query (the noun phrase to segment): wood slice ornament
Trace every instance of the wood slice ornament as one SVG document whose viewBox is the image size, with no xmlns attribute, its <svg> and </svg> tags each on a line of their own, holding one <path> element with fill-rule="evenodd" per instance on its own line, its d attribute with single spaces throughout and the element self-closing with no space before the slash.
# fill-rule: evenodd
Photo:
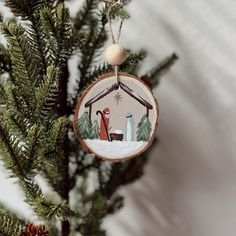
<svg viewBox="0 0 236 236">
<path fill-rule="evenodd" d="M 111 11 L 113 7 L 122 6 L 122 1 L 110 0 L 107 15 L 113 44 L 108 47 L 105 52 L 105 58 L 108 64 L 114 66 L 115 72 L 106 74 L 97 79 L 94 83 L 90 85 L 79 100 L 76 108 L 73 126 L 75 134 L 85 151 L 92 153 L 105 160 L 110 160 L 114 162 L 124 161 L 139 155 L 143 153 L 152 143 L 156 134 L 156 129 L 159 119 L 159 106 L 152 93 L 151 89 L 140 79 L 133 75 L 118 72 L 118 66 L 125 62 L 127 58 L 127 53 L 125 49 L 118 44 L 122 29 L 123 21 L 120 24 L 117 40 L 115 39 L 111 23 Z"/>
<path fill-rule="evenodd" d="M 127 160 L 143 153 L 152 143 L 156 134 L 156 129 L 159 118 L 159 106 L 150 89 L 144 82 L 135 76 L 124 73 L 119 73 L 119 82 L 117 82 L 117 77 L 116 73 L 109 73 L 100 77 L 92 84 L 88 88 L 84 93 L 78 102 L 76 109 L 74 123 L 74 129 L 76 136 L 84 149 L 90 153 L 105 160 L 109 160 L 116 162 Z"/>
</svg>

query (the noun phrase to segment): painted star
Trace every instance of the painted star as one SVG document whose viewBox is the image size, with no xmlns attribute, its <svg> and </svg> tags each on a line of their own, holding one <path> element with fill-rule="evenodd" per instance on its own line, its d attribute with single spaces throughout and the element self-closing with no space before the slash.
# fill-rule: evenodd
<svg viewBox="0 0 236 236">
<path fill-rule="evenodd" d="M 114 97 L 113 97 L 117 104 L 118 107 L 120 101 L 121 103 L 123 98 L 119 92 L 118 91 Z"/>
</svg>

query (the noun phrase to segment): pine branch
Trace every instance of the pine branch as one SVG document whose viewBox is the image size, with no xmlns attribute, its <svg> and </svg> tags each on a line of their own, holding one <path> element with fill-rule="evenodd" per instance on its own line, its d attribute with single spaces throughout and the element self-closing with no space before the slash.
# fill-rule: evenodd
<svg viewBox="0 0 236 236">
<path fill-rule="evenodd" d="M 57 34 L 60 44 L 64 45 L 65 47 L 65 43 L 71 36 L 72 32 L 72 28 L 70 18 L 69 9 L 64 6 L 66 5 L 62 4 L 59 4 L 56 13 L 56 18 L 55 18 Z"/>
<path fill-rule="evenodd" d="M 162 61 L 157 67 L 152 69 L 148 74 L 148 76 L 152 82 L 152 83 L 154 87 L 158 85 L 160 81 L 161 76 L 162 76 L 167 73 L 174 64 L 178 59 L 178 57 L 175 53 L 173 54 Z"/>
<path fill-rule="evenodd" d="M 5 87 L 5 101 L 4 105 L 6 106 L 5 111 L 5 113 L 7 113 L 10 120 L 10 123 L 14 123 L 16 128 L 17 126 L 19 132 L 15 132 L 21 136 L 25 136 L 26 130 L 33 124 L 30 120 L 31 114 L 27 108 L 27 103 L 25 100 L 22 96 L 18 96 L 19 92 L 16 86 L 15 86 L 10 83 L 8 83 Z M 18 130 L 15 128 L 14 131 Z"/>
<path fill-rule="evenodd" d="M 40 10 L 40 25 L 43 36 L 44 43 L 46 47 L 47 51 L 45 51 L 45 52 L 47 56 L 47 60 L 49 63 L 50 64 L 55 64 L 56 66 L 56 61 L 58 56 L 59 50 L 59 46 L 57 40 L 57 35 L 56 28 L 54 20 L 54 16 L 52 13 L 50 8 L 45 6 L 45 7 Z"/>
<path fill-rule="evenodd" d="M 84 86 L 85 80 L 86 77 L 89 69 L 97 56 L 96 53 L 100 52 L 100 50 L 104 45 L 105 41 L 107 37 L 105 30 L 105 25 L 102 24 L 101 26 L 98 25 L 99 21 L 95 21 L 89 24 L 92 24 L 90 25 L 91 29 L 89 33 L 86 41 L 82 46 L 80 50 L 81 50 L 81 62 L 79 66 L 80 76 L 80 78 L 78 88 L 79 89 Z"/>
<path fill-rule="evenodd" d="M 50 130 L 48 137 L 48 140 L 51 140 L 50 144 L 54 149 L 61 149 L 61 145 L 63 144 L 64 140 L 64 139 L 67 134 L 69 123 L 68 119 L 65 117 L 61 117 L 59 118 L 53 122 L 52 127 Z M 51 149 L 50 147 L 49 150 Z"/>
<path fill-rule="evenodd" d="M 37 89 L 35 95 L 36 105 L 37 103 L 35 112 L 38 117 L 40 117 L 42 122 L 47 121 L 52 111 L 55 106 L 57 99 L 56 101 L 58 94 L 60 73 L 61 73 L 58 67 L 50 66 L 47 69 L 47 73 L 43 80 Z"/>
<path fill-rule="evenodd" d="M 51 9 L 49 7 L 45 7 L 40 10 L 40 15 L 41 29 L 44 36 L 44 40 L 46 44 L 46 48 L 48 49 L 48 59 L 52 64 L 57 65 L 61 65 L 65 66 L 65 63 L 72 54 L 82 43 L 84 39 L 84 34 L 79 34 L 73 30 L 72 25 L 70 20 L 69 11 L 63 4 L 59 4 L 56 10 L 56 15 L 52 13 Z"/>
<path fill-rule="evenodd" d="M 92 18 L 91 21 L 88 22 L 90 31 L 86 33 L 88 34 L 86 41 L 80 48 L 81 52 L 81 62 L 79 66 L 78 66 L 80 74 L 80 78 L 78 82 L 77 94 L 79 94 L 73 99 L 73 103 L 74 105 L 77 100 L 77 99 L 81 92 L 85 89 L 88 84 L 94 80 L 94 77 L 97 72 L 99 73 L 99 71 L 95 72 L 95 70 L 91 72 L 89 69 L 95 61 L 97 56 L 101 50 L 102 46 L 103 47 L 107 37 L 105 30 L 105 23 L 103 19 L 103 12 L 102 12 L 96 17 L 100 17 L 100 21 L 96 18 Z M 102 66 L 105 72 L 105 66 Z"/>
<path fill-rule="evenodd" d="M 61 58 L 61 62 L 62 64 L 66 62 L 72 54 L 74 50 L 81 46 L 82 42 L 84 41 L 85 35 L 81 33 L 80 34 L 75 31 L 72 27 L 71 21 L 70 18 L 69 9 L 64 6 L 66 5 L 62 4 L 59 4 L 56 13 L 56 17 L 55 19 L 56 23 L 57 35 L 60 47 L 62 49 L 60 53 Z"/>
<path fill-rule="evenodd" d="M 6 6 L 7 6 L 11 9 L 12 13 L 16 16 L 20 16 L 23 20 L 29 20 L 30 17 L 33 16 L 36 11 L 43 5 L 47 3 L 47 1 L 45 0 L 5 0 Z"/>
<path fill-rule="evenodd" d="M 78 100 L 78 99 L 88 86 L 92 83 L 102 75 L 106 73 L 113 72 L 113 71 L 112 67 L 103 63 L 102 65 L 96 66 L 89 71 L 88 72 L 86 76 L 84 77 L 83 82 L 84 83 L 81 83 L 77 93 L 75 97 L 72 98 L 71 106 L 73 111 L 74 106 L 75 107 Z"/>
<path fill-rule="evenodd" d="M 2 159 L 3 159 L 5 167 L 12 171 L 12 177 L 17 177 L 21 179 L 29 179 L 33 178 L 37 174 L 36 170 L 38 162 L 38 152 L 40 148 L 40 128 L 36 125 L 32 126 L 29 130 L 27 135 L 26 135 L 25 139 L 21 139 L 20 137 L 16 137 L 14 132 L 13 127 L 9 121 L 9 117 L 5 114 L 0 114 L 0 139 L 1 151 L 3 155 Z"/>
<path fill-rule="evenodd" d="M 42 128 L 41 128 L 37 125 L 33 125 L 29 130 L 24 142 L 22 153 L 24 157 L 27 161 L 25 165 L 24 166 L 24 170 L 28 172 L 27 177 L 31 179 L 37 175 L 37 168 L 39 161 L 39 151 L 41 147 L 41 138 Z"/>
<path fill-rule="evenodd" d="M 21 179 L 22 179 L 29 174 L 29 173 L 25 171 L 24 166 L 25 168 L 26 163 L 24 159 L 20 145 L 20 140 L 17 139 L 11 132 L 11 128 L 7 123 L 6 116 L 4 120 L 4 118 L 3 114 L 0 114 L 0 143 L 1 149 L 2 159 L 6 168 L 12 172 L 12 177 L 17 177 Z"/>
<path fill-rule="evenodd" d="M 52 203 L 52 202 L 45 199 L 40 198 L 36 198 L 34 204 L 33 210 L 38 214 L 36 215 L 43 217 L 48 220 L 51 220 L 57 217 L 61 219 L 67 219 L 71 217 L 79 217 L 81 216 L 77 213 L 71 210 L 67 202 L 63 201 L 59 203 Z"/>
<path fill-rule="evenodd" d="M 107 214 L 113 214 L 117 212 L 119 210 L 124 206 L 124 197 L 119 195 L 120 194 L 113 194 L 113 195 L 109 200 L 107 206 Z"/>
<path fill-rule="evenodd" d="M 18 236 L 25 226 L 26 224 L 27 223 L 23 220 L 18 218 L 16 215 L 1 207 L 0 208 L 0 234 L 3 236 Z"/>
<path fill-rule="evenodd" d="M 6 72 L 8 72 L 8 74 L 11 70 L 11 62 L 10 57 L 7 50 L 4 46 L 0 44 L 0 75 Z"/>
<path fill-rule="evenodd" d="M 44 55 L 43 56 L 45 46 L 43 43 L 42 39 L 42 35 L 40 31 L 39 20 L 39 15 L 38 11 L 40 7 L 47 3 L 47 1 L 28 1 L 29 0 L 21 1 L 20 0 L 16 1 L 8 0 L 7 2 L 6 0 L 6 5 L 10 8 L 13 13 L 18 16 L 22 16 L 22 20 L 27 20 L 27 24 L 29 24 L 26 30 L 28 43 L 30 46 L 31 54 L 34 55 L 34 59 L 37 65 L 40 70 L 40 74 L 44 74 L 46 69 L 46 63 Z M 24 4 L 28 2 L 30 3 L 27 5 Z"/>
<path fill-rule="evenodd" d="M 63 166 L 63 161 L 65 158 L 65 153 L 63 147 L 64 140 L 67 134 L 68 121 L 66 117 L 61 117 L 53 122 L 52 126 L 49 130 L 49 131 L 46 135 L 43 145 L 42 154 L 44 157 L 42 164 L 41 163 L 40 168 L 43 172 L 44 177 L 45 176 L 49 183 L 54 189 L 57 193 L 61 193 L 63 190 L 61 173 Z"/>
<path fill-rule="evenodd" d="M 35 213 L 46 220 L 53 220 L 57 217 L 61 218 L 62 219 L 66 219 L 70 217 L 75 217 L 73 216 L 79 217 L 78 213 L 71 210 L 69 206 L 65 201 L 55 202 L 48 200 L 44 197 L 38 185 L 37 185 L 31 181 L 20 180 L 20 184 L 22 188 L 23 191 L 25 192 L 26 196 L 27 203 L 31 205 L 32 206 Z"/>
<path fill-rule="evenodd" d="M 16 16 L 20 16 L 22 20 L 27 20 L 27 24 L 29 22 L 29 26 L 26 30 L 28 34 L 28 43 L 30 44 L 31 48 L 31 53 L 38 56 L 34 58 L 37 63 L 36 63 L 41 71 L 41 74 L 44 74 L 48 65 L 44 55 L 45 51 L 45 44 L 43 41 L 43 36 L 40 29 L 39 12 L 40 9 L 45 5 L 50 5 L 51 1 L 52 0 L 32 0 L 34 1 L 26 0 L 6 0 L 6 4 Z"/>
<path fill-rule="evenodd" d="M 65 202 L 62 202 L 57 204 L 47 200 L 44 198 L 42 193 L 38 186 L 32 182 L 32 178 L 35 174 L 35 170 L 37 163 L 36 150 L 41 146 L 36 145 L 38 134 L 36 127 L 33 127 L 26 140 L 25 145 L 20 145 L 19 141 L 13 136 L 8 132 L 12 129 L 6 125 L 2 125 L 5 123 L 3 119 L 1 119 L 0 124 L 0 138 L 1 152 L 2 150 L 4 164 L 7 169 L 11 170 L 12 174 L 12 177 L 17 177 L 22 188 L 26 195 L 27 202 L 31 205 L 36 213 L 40 216 L 47 218 L 52 218 L 56 216 L 64 218 L 77 215 L 75 212 L 73 212 Z"/>
<path fill-rule="evenodd" d="M 123 5 L 119 4 L 115 5 L 114 4 L 118 2 L 115 0 L 111 1 L 110 3 L 106 4 L 106 8 L 105 11 L 107 12 L 109 7 L 110 9 L 111 7 L 110 15 L 112 19 L 118 19 L 124 21 L 128 19 L 129 19 L 130 16 L 127 10 L 125 9 L 124 9 Z"/>
<path fill-rule="evenodd" d="M 45 52 L 45 44 L 43 41 L 43 36 L 40 30 L 39 16 L 37 14 L 35 17 L 31 19 L 31 28 L 27 29 L 26 28 L 28 42 L 30 46 L 31 52 L 33 55 L 37 55 L 35 58 L 35 62 L 38 66 L 40 75 L 44 75 L 46 73 L 46 69 L 48 65 L 49 67 L 48 61 L 46 61 L 46 56 L 44 56 Z M 38 85 L 38 84 L 42 78 L 42 77 L 36 81 L 36 85 Z"/>
<path fill-rule="evenodd" d="M 113 68 L 109 65 L 107 65 L 104 63 L 99 66 L 97 66 L 93 69 L 92 70 L 92 71 L 88 73 L 84 80 L 84 82 L 83 87 L 80 87 L 81 94 L 92 82 L 93 82 L 102 75 L 106 73 L 113 72 Z"/>
<path fill-rule="evenodd" d="M 123 65 L 120 66 L 120 70 L 128 73 L 135 74 L 139 68 L 139 64 L 144 60 L 147 54 L 145 50 L 141 50 L 137 53 L 131 53 L 129 50 L 129 55 L 126 61 Z"/>
<path fill-rule="evenodd" d="M 14 79 L 13 81 L 17 87 L 17 95 L 21 97 L 27 105 L 24 109 L 27 109 L 30 114 L 34 114 L 35 106 L 34 87 L 38 81 L 41 77 L 41 71 L 38 66 L 36 61 L 37 55 L 32 55 L 30 46 L 29 48 L 28 39 L 25 34 L 25 30 L 21 26 L 11 22 L 8 26 L 2 25 L 1 29 L 5 36 L 11 46 L 9 50 L 10 55 L 12 63 L 14 64 L 13 69 L 13 75 Z"/>
<path fill-rule="evenodd" d="M 75 18 L 74 19 L 74 27 L 78 32 L 89 23 L 92 19 L 94 14 L 95 14 L 97 6 L 97 1 L 95 0 L 86 0 L 81 10 L 77 13 Z"/>
<path fill-rule="evenodd" d="M 106 235 L 105 231 L 101 228 L 102 218 L 106 215 L 107 209 L 107 199 L 103 196 L 97 191 L 94 192 L 94 193 L 87 197 L 86 201 L 92 203 L 91 205 L 88 209 L 88 213 L 84 216 L 82 223 L 80 223 L 76 229 L 78 231 L 83 235 L 89 235 L 104 236 Z"/>
<path fill-rule="evenodd" d="M 6 101 L 6 94 L 4 86 L 2 82 L 0 80 L 0 105 L 4 105 Z"/>
<path fill-rule="evenodd" d="M 30 27 L 26 29 L 26 30 L 28 34 L 29 44 L 31 45 L 32 53 L 34 53 L 34 54 L 39 56 L 36 58 L 38 67 L 41 69 L 41 74 L 45 74 L 47 66 L 50 66 L 49 61 L 47 61 L 47 53 L 46 45 L 44 40 L 44 36 L 41 30 L 40 21 L 40 13 L 39 8 L 34 13 L 28 17 L 28 19 L 30 22 Z M 45 1 L 45 3 L 40 7 L 43 7 L 46 3 L 47 2 L 49 5 L 51 0 L 50 1 Z"/>
</svg>

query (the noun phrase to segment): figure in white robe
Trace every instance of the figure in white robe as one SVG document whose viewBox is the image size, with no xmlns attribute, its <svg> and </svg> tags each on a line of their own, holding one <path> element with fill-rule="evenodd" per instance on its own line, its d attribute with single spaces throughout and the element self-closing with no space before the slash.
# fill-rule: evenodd
<svg viewBox="0 0 236 236">
<path fill-rule="evenodd" d="M 135 134 L 134 135 L 135 130 L 134 119 L 132 113 L 128 112 L 126 116 L 126 141 L 136 141 L 134 140 Z"/>
</svg>

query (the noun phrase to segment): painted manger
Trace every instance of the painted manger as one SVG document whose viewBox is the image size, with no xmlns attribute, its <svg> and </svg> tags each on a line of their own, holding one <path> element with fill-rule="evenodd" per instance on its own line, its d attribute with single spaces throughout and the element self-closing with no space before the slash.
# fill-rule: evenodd
<svg viewBox="0 0 236 236">
<path fill-rule="evenodd" d="M 84 147 L 96 155 L 105 159 L 114 160 L 120 160 L 129 158 L 141 153 L 149 146 L 153 139 L 157 121 L 158 111 L 155 100 L 151 92 L 147 86 L 137 78 L 126 74 L 120 74 L 121 82 L 118 83 L 113 73 L 101 78 L 88 88 L 77 107 L 74 125 L 77 136 Z"/>
<path fill-rule="evenodd" d="M 110 133 L 110 137 L 111 141 L 123 141 L 124 135 L 122 131 L 120 130 L 116 130 L 112 133 Z"/>
</svg>

